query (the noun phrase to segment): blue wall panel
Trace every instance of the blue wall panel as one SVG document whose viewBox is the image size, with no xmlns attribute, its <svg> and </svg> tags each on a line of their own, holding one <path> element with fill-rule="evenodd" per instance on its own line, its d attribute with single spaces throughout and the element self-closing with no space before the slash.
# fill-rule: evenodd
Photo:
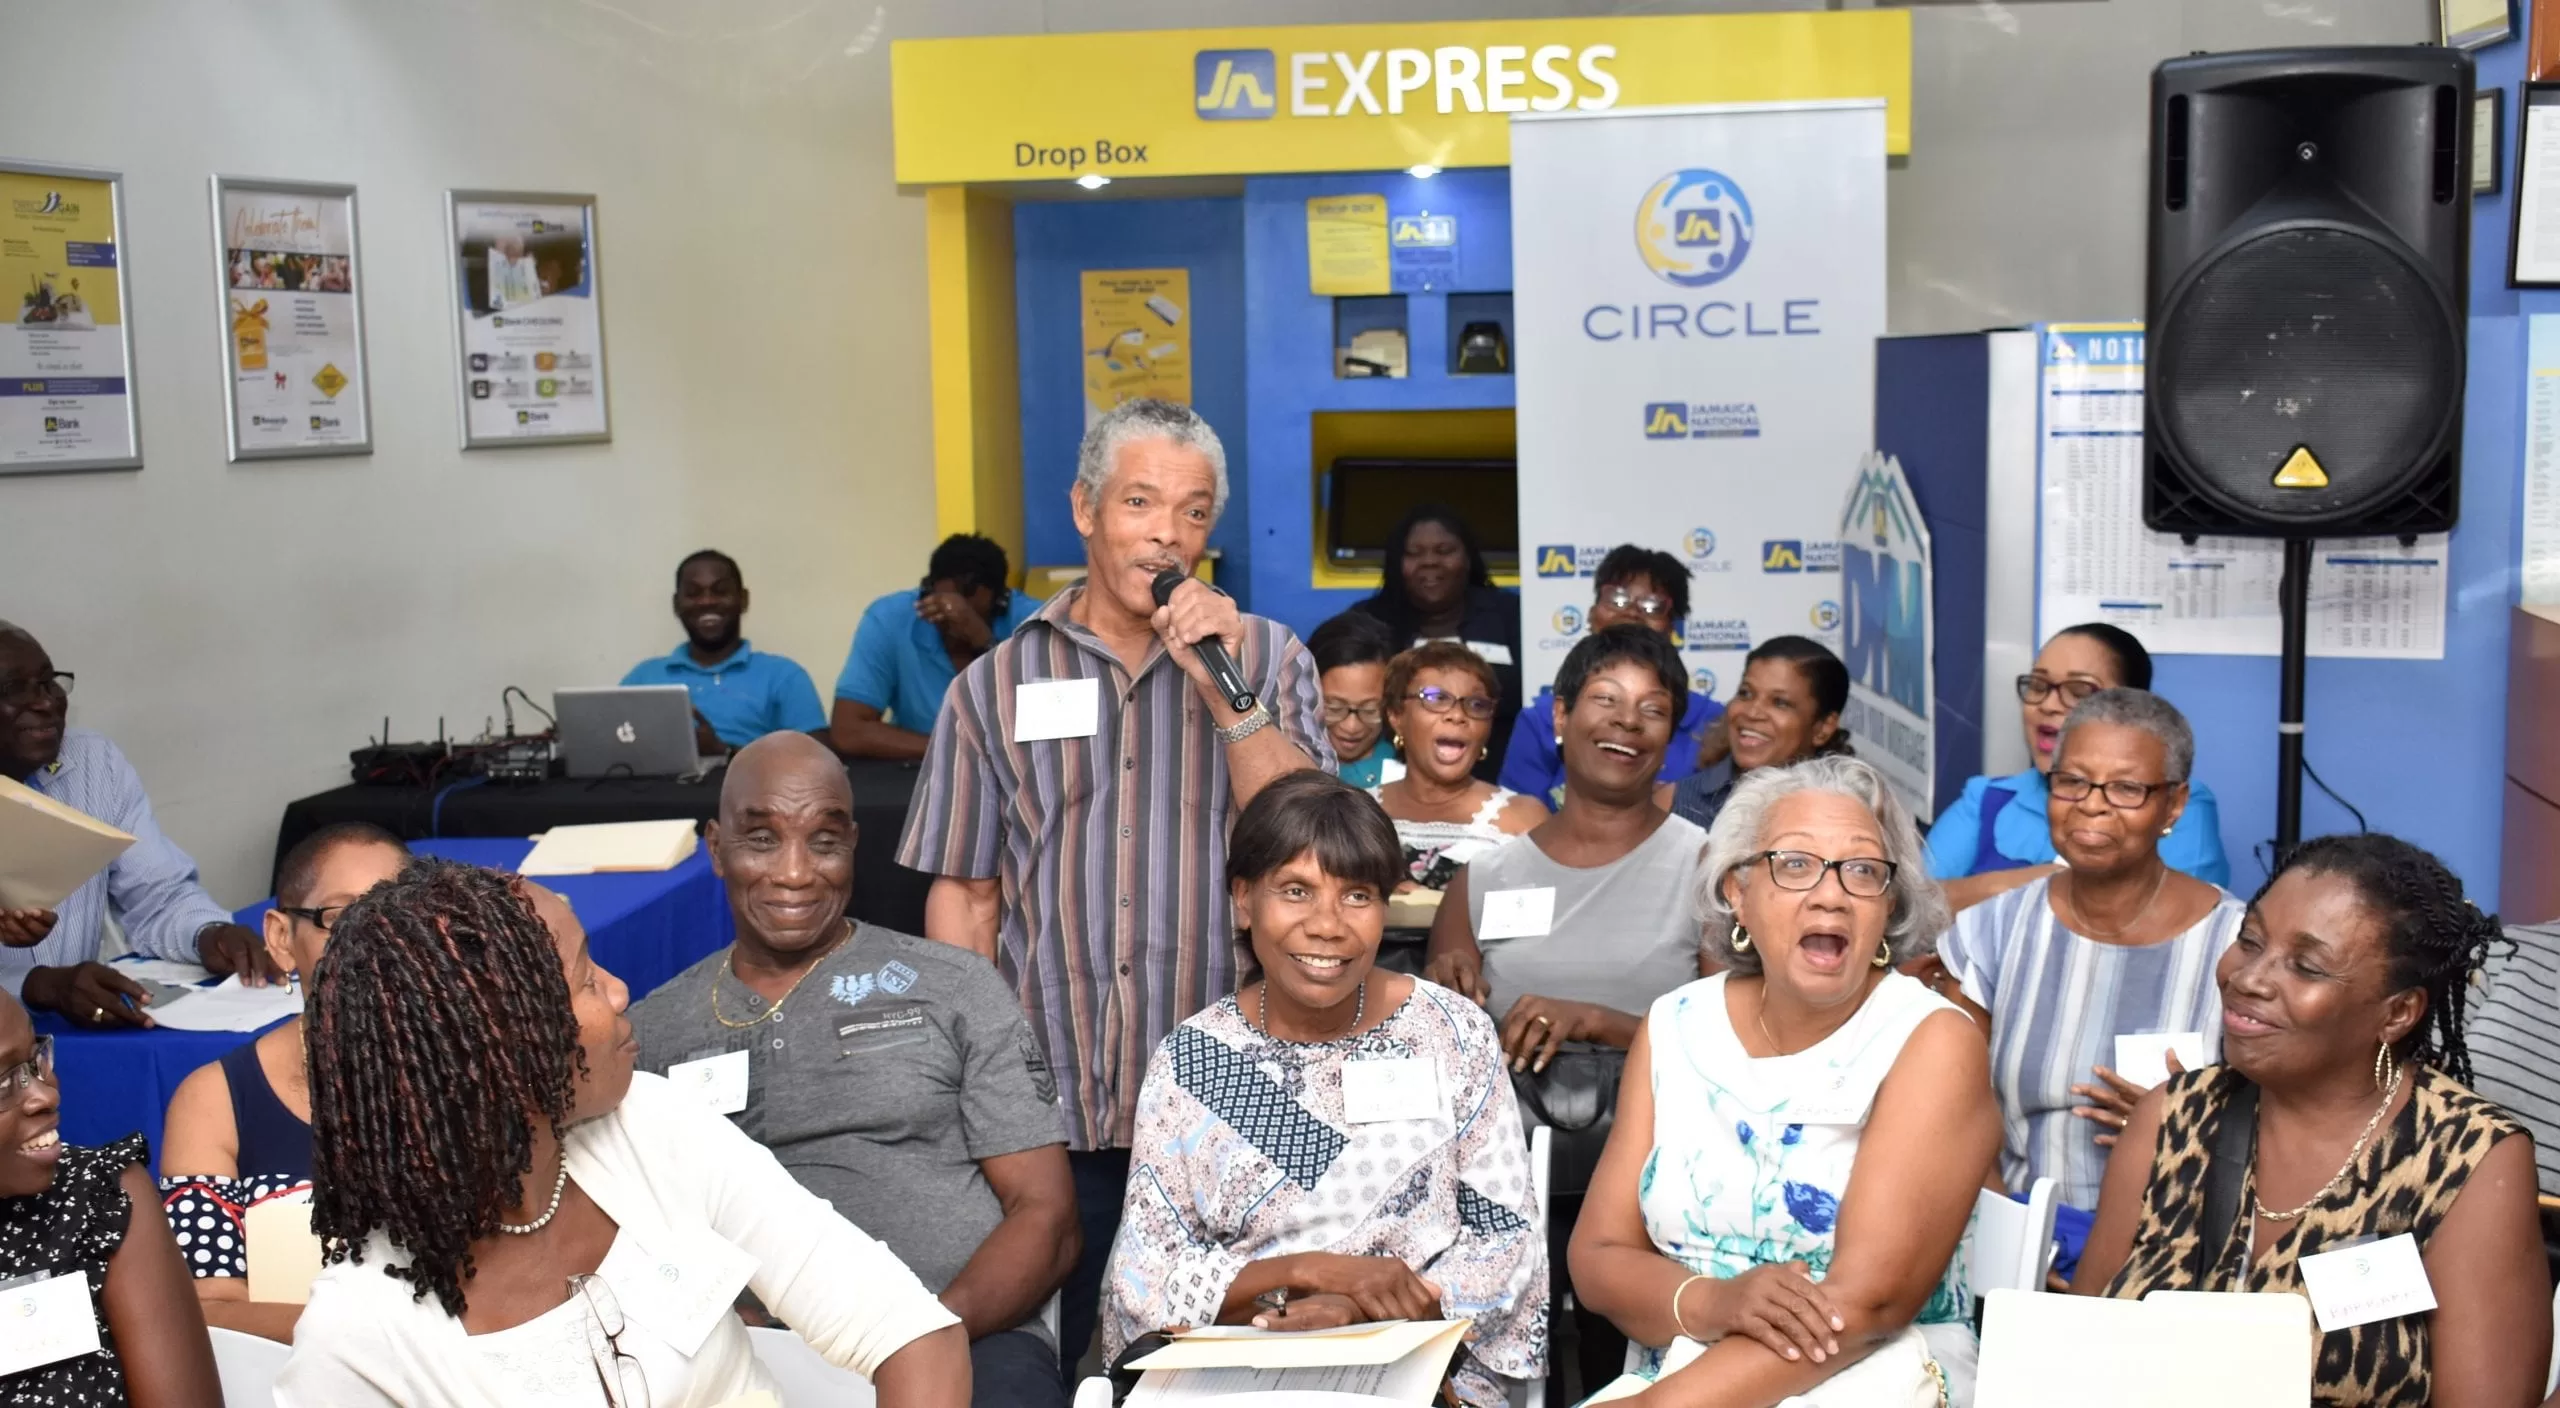
<svg viewBox="0 0 2560 1408">
<path fill-rule="evenodd" d="M 1026 540 L 1020 551 L 1025 564 L 1074 564 L 1084 556 L 1067 507 L 1076 451 L 1083 432 L 1081 273 L 1088 269 L 1186 268 L 1190 276 L 1194 405 L 1220 433 L 1228 452 L 1231 504 L 1210 542 L 1225 554 L 1220 580 L 1231 583 L 1247 576 L 1248 535 L 1240 512 L 1250 480 L 1246 383 L 1243 212 L 1240 199 L 1110 200 L 1022 203 L 1015 208 L 1016 283 Z"/>
<path fill-rule="evenodd" d="M 1314 589 L 1310 581 L 1313 553 L 1311 416 L 1318 411 L 1472 409 L 1513 406 L 1513 378 L 1506 376 L 1450 377 L 1445 290 L 1408 295 L 1409 378 L 1339 381 L 1333 375 L 1333 301 L 1309 291 L 1304 201 L 1317 196 L 1370 193 L 1386 195 L 1391 213 L 1455 213 L 1460 221 L 1456 291 L 1504 291 L 1512 287 L 1508 171 L 1453 170 L 1422 181 L 1401 172 L 1249 179 L 1244 199 L 1248 387 L 1253 406 L 1251 456 L 1258 469 L 1246 510 L 1251 532 L 1250 576 L 1236 592 L 1255 611 L 1304 632 L 1362 597 L 1359 591 Z M 1514 347 L 1514 359 L 1536 352 Z"/>
</svg>

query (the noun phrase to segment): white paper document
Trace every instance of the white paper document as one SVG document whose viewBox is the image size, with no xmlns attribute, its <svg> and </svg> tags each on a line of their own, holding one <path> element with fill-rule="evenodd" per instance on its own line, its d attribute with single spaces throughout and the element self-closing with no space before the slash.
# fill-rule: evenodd
<svg viewBox="0 0 2560 1408">
<path fill-rule="evenodd" d="M 52 909 L 133 845 L 134 837 L 42 794 L 13 779 L 0 776 L 0 908 Z"/>
<path fill-rule="evenodd" d="M 155 1004 L 146 1009 L 157 1026 L 179 1030 L 253 1032 L 302 1012 L 304 995 L 295 983 L 279 983 L 263 988 L 247 988 L 235 974 L 216 987 L 199 989 L 165 1005 Z"/>
<path fill-rule="evenodd" d="M 212 977 L 210 971 L 199 964 L 127 954 L 112 960 L 111 966 L 117 971 L 140 982 L 154 982 L 183 987 L 192 987 L 209 982 Z"/>
<path fill-rule="evenodd" d="M 2038 630 L 2045 633 L 2076 622 L 2101 621 L 2133 630 L 2154 653 L 2276 655 L 2281 650 L 2279 600 L 2283 544 L 2277 540 L 2204 537 L 2191 544 L 2143 525 L 2144 331 L 2139 324 L 2050 325 L 2043 334 L 2039 459 L 2041 508 Z M 2405 546 L 2390 538 L 2321 540 L 2316 546 L 2310 586 L 2309 655 L 2320 657 L 2439 659 L 2443 657 L 2449 536 L 2434 533 Z"/>
<path fill-rule="evenodd" d="M 698 844 L 697 823 L 689 819 L 554 826 L 541 837 L 516 871 L 525 877 L 566 876 L 616 872 L 656 872 L 669 870 L 692 856 Z"/>
<path fill-rule="evenodd" d="M 1171 1344 L 1131 1363 L 1143 1376 L 1127 1402 L 1135 1408 L 1158 1408 L 1202 1402 L 1232 1394 L 1271 1391 L 1325 1391 L 1368 1395 L 1397 1404 L 1431 1404 L 1470 1322 L 1460 1321 L 1392 1321 L 1315 1333 L 1258 1331 L 1245 1327 L 1214 1327 L 1210 1332 L 1179 1335 Z"/>
<path fill-rule="evenodd" d="M 2170 1075 L 2166 1057 L 2174 1051 L 2183 1070 L 2196 1070 L 2207 1063 L 2203 1032 L 2179 1032 L 2168 1033 L 2122 1034 L 2115 1038 L 2114 1072 L 2128 1082 L 2149 1089 L 2164 1083 Z"/>
</svg>

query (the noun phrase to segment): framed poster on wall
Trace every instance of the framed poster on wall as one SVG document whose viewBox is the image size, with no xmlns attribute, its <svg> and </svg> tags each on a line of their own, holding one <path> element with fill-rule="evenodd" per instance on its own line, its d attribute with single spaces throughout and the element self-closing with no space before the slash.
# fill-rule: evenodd
<svg viewBox="0 0 2560 1408">
<path fill-rule="evenodd" d="M 0 159 L 0 305 L 10 320 L 0 331 L 0 473 L 124 469 L 142 466 L 123 269 L 122 190 L 120 173 Z"/>
<path fill-rule="evenodd" d="M 354 186 L 214 176 L 211 183 L 231 461 L 370 453 L 369 376 L 365 352 Z"/>
<path fill-rule="evenodd" d="M 447 195 L 447 246 L 453 260 L 457 365 L 463 449 L 610 441 L 595 198 L 591 195 L 455 190 Z"/>
</svg>

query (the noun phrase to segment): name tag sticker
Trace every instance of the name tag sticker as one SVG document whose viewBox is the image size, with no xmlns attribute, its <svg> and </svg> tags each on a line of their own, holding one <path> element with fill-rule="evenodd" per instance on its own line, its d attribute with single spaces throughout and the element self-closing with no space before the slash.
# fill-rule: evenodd
<svg viewBox="0 0 2560 1408">
<path fill-rule="evenodd" d="M 1361 1124 L 1434 1118 L 1442 1113 L 1437 1064 L 1423 1057 L 1349 1060 L 1341 1066 L 1345 1116 L 1350 1123 Z"/>
<path fill-rule="evenodd" d="M 2301 1258 L 2297 1265 L 2320 1329 L 2325 1333 L 2438 1308 L 2414 1236 L 2403 1234 L 2387 1239 Z"/>
<path fill-rule="evenodd" d="M 2170 1074 L 2166 1061 L 2167 1054 L 2174 1052 L 2185 1070 L 2196 1070 L 2208 1063 L 2202 1032 L 2178 1032 L 2119 1035 L 2115 1038 L 2115 1057 L 2113 1068 L 2124 1080 L 2147 1089 L 2163 1084 Z"/>
<path fill-rule="evenodd" d="M 12 1376 L 33 1368 L 100 1351 L 102 1347 L 85 1275 L 76 1272 L 37 1279 L 0 1290 L 0 1377 Z"/>
<path fill-rule="evenodd" d="M 1024 682 L 1016 685 L 1013 742 L 1020 743 L 1096 736 L 1099 729 L 1099 679 Z"/>
<path fill-rule="evenodd" d="M 1817 1081 L 1790 1099 L 1773 1117 L 1786 1123 L 1822 1126 L 1854 1126 L 1865 1124 L 1872 1102 L 1875 1087 L 1862 1081 L 1853 1081 L 1847 1073 L 1835 1073 L 1826 1080 Z"/>
<path fill-rule="evenodd" d="M 1551 932 L 1555 895 L 1553 887 L 1490 891 L 1485 896 L 1477 938 L 1484 941 L 1547 936 Z"/>
<path fill-rule="evenodd" d="M 1489 664 L 1497 666 L 1508 666 L 1514 663 L 1512 654 L 1507 645 L 1498 642 L 1466 641 L 1465 646 Z"/>
<path fill-rule="evenodd" d="M 723 1317 L 727 1316 L 759 1265 L 753 1256 L 713 1233 L 686 1235 L 664 1230 L 652 1234 L 652 1244 L 644 1244 L 626 1227 L 616 1240 L 596 1273 L 611 1287 L 626 1316 L 689 1358 L 696 1353 Z"/>
<path fill-rule="evenodd" d="M 680 1089 L 700 1099 L 716 1114 L 733 1115 L 743 1112 L 748 1104 L 750 1071 L 748 1051 L 742 1050 L 680 1063 L 668 1067 L 667 1078 Z"/>
</svg>

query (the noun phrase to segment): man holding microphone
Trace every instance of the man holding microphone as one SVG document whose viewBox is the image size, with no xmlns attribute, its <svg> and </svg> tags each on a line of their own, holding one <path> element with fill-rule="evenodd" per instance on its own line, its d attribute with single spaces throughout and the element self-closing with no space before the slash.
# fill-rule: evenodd
<svg viewBox="0 0 2560 1408">
<path fill-rule="evenodd" d="M 1228 495 L 1219 437 L 1190 407 L 1137 399 L 1106 413 L 1084 436 L 1070 505 L 1087 553 L 1086 581 L 1059 594 L 960 675 L 940 711 L 898 853 L 900 864 L 937 876 L 927 903 L 927 935 L 994 960 L 1018 993 L 1060 1087 L 1085 1252 L 1063 1291 L 1060 1352 L 1072 1367 L 1093 1335 L 1099 1281 L 1118 1227 L 1139 1087 L 1153 1049 L 1176 1025 L 1236 987 L 1240 963 L 1223 876 L 1228 819 L 1275 777 L 1301 768 L 1332 768 L 1313 658 L 1282 624 L 1241 614 L 1230 599 L 1191 576 Z"/>
</svg>

